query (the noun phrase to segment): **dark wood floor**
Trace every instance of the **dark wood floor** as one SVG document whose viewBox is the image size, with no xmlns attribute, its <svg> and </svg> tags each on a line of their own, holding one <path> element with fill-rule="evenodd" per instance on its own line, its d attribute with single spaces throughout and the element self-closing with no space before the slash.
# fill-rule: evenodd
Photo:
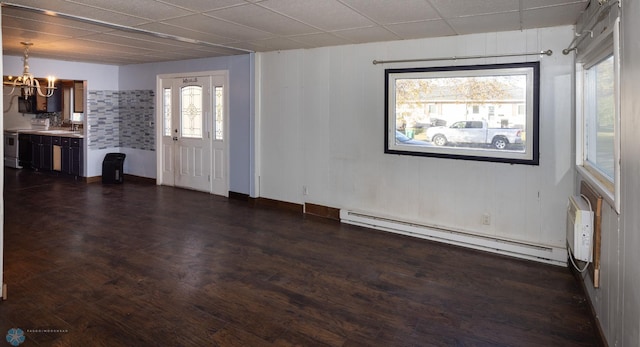
<svg viewBox="0 0 640 347">
<path fill-rule="evenodd" d="M 24 329 L 27 339 L 21 346 L 538 346 L 599 346 L 583 291 L 569 270 L 347 225 L 330 220 L 252 206 L 247 203 L 201 193 L 127 181 L 121 185 L 90 184 L 7 168 L 5 172 L 5 277 L 9 290 L 8 300 L 0 303 L 0 332 L 2 336 L 12 327 Z"/>
</svg>

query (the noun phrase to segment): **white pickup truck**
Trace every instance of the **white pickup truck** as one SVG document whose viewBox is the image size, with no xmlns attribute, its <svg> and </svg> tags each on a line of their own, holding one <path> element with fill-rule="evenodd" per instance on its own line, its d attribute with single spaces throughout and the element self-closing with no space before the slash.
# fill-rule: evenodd
<svg viewBox="0 0 640 347">
<path fill-rule="evenodd" d="M 479 144 L 490 145 L 497 149 L 504 149 L 510 144 L 522 144 L 522 130 L 514 128 L 488 128 L 486 121 L 458 121 L 447 127 L 438 126 L 428 128 L 426 132 L 427 140 L 438 146 L 443 146 L 449 143 L 472 144 Z"/>
</svg>

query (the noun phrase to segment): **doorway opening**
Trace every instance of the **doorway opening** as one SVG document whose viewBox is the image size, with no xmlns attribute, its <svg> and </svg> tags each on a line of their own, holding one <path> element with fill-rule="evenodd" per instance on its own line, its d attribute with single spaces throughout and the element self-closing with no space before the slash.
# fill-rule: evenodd
<svg viewBox="0 0 640 347">
<path fill-rule="evenodd" d="M 229 187 L 228 160 L 228 71 L 211 71 L 198 73 L 162 75 L 158 76 L 156 123 L 160 125 L 157 129 L 157 164 L 157 183 L 159 184 L 207 192 L 216 195 L 228 196 Z"/>
</svg>

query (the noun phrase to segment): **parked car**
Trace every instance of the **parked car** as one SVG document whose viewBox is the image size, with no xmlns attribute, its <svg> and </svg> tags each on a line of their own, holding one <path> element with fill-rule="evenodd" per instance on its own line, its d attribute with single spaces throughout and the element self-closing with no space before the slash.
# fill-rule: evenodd
<svg viewBox="0 0 640 347">
<path fill-rule="evenodd" d="M 428 142 L 419 140 L 412 139 L 407 136 L 401 132 L 396 130 L 396 136 L 395 134 L 397 144 L 413 145 L 422 146 L 432 146 L 432 144 Z"/>
<path fill-rule="evenodd" d="M 497 149 L 504 149 L 511 144 L 522 144 L 522 129 L 510 128 L 487 128 L 487 121 L 458 121 L 453 123 L 450 127 L 445 127 L 441 126 L 428 128 L 426 134 L 427 140 L 438 146 L 443 146 L 449 143 L 476 144 L 490 145 Z"/>
</svg>

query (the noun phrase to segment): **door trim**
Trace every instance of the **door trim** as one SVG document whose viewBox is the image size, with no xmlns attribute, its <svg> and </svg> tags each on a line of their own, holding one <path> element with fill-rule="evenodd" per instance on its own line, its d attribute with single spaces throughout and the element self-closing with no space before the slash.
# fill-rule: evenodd
<svg viewBox="0 0 640 347">
<path fill-rule="evenodd" d="M 156 76 L 156 95 L 155 126 L 156 134 L 155 138 L 156 158 L 156 185 L 162 185 L 164 181 L 162 168 L 164 151 L 162 146 L 163 128 L 163 106 L 162 81 L 165 79 L 188 78 L 202 76 L 206 76 L 211 77 L 211 81 L 221 77 L 224 79 L 224 117 L 223 126 L 224 150 L 225 154 L 223 167 L 226 184 L 226 190 L 222 196 L 228 197 L 230 186 L 230 168 L 229 164 L 230 160 L 230 154 L 229 145 L 230 141 L 229 120 L 229 98 L 230 100 L 229 74 L 228 70 L 212 70 L 196 72 L 182 73 L 161 74 Z M 213 141 L 209 142 L 210 149 L 209 153 L 210 157 L 211 172 L 213 173 Z M 209 125 L 207 130 L 213 135 L 213 128 L 214 120 Z M 209 193 L 213 194 L 213 183 L 209 187 Z M 210 116 L 212 120 L 214 117 L 212 107 Z M 210 88 L 216 87 L 211 83 Z"/>
</svg>

